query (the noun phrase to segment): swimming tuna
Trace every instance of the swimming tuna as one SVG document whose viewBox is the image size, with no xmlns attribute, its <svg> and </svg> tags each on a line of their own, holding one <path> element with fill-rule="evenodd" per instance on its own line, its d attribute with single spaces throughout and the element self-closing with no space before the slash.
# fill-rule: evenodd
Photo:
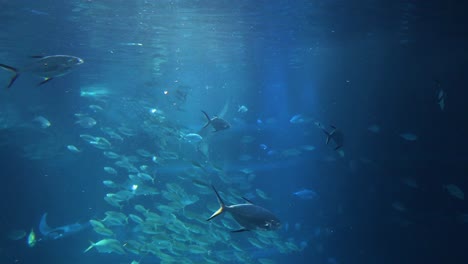
<svg viewBox="0 0 468 264">
<path fill-rule="evenodd" d="M 211 217 L 206 220 L 209 221 L 215 217 L 226 211 L 230 213 L 237 223 L 243 227 L 241 229 L 230 231 L 233 232 L 240 232 L 254 230 L 275 230 L 279 229 L 281 225 L 280 221 L 273 213 L 266 209 L 262 207 L 255 205 L 249 201 L 245 198 L 242 198 L 248 202 L 243 204 L 238 204 L 226 206 L 216 189 L 212 186 L 213 189 L 217 197 L 220 207 Z"/>
<path fill-rule="evenodd" d="M 18 77 L 20 73 L 28 72 L 38 76 L 44 79 L 43 81 L 38 84 L 38 86 L 44 84 L 49 81 L 56 77 L 64 75 L 68 73 L 77 66 L 82 64 L 85 62 L 80 58 L 76 57 L 67 55 L 54 55 L 50 56 L 32 56 L 37 59 L 34 63 L 28 65 L 22 69 L 18 69 L 4 64 L 0 64 L 0 67 L 5 69 L 14 73 L 7 86 L 7 88 L 10 88 Z"/>
<path fill-rule="evenodd" d="M 210 125 L 214 128 L 214 132 L 215 132 L 227 129 L 231 127 L 231 125 L 225 120 L 219 117 L 215 116 L 211 118 L 209 116 L 206 112 L 202 110 L 203 115 L 204 114 L 208 121 L 207 122 L 204 126 L 203 128 L 205 128 Z"/>
</svg>

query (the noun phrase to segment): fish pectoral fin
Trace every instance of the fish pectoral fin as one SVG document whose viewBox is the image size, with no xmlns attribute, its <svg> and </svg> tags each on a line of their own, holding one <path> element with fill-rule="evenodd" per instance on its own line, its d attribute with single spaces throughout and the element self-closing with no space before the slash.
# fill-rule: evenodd
<svg viewBox="0 0 468 264">
<path fill-rule="evenodd" d="M 85 253 L 92 249 L 95 245 L 96 244 L 91 241 L 89 241 L 91 245 L 85 250 L 84 251 L 83 253 Z"/>
<path fill-rule="evenodd" d="M 46 77 L 43 81 L 38 84 L 37 86 L 40 86 L 54 79 L 52 78 Z"/>
<path fill-rule="evenodd" d="M 219 215 L 224 211 L 224 207 L 222 205 L 217 211 L 212 214 L 212 216 L 211 216 L 206 220 L 209 221 Z"/>
<path fill-rule="evenodd" d="M 245 228 L 243 228 L 236 230 L 232 230 L 231 233 L 236 233 L 248 231 L 251 231 Z"/>
</svg>

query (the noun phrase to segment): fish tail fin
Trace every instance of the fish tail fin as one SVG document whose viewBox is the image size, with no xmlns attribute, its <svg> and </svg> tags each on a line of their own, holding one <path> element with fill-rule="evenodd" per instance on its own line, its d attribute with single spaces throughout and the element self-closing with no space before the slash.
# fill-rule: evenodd
<svg viewBox="0 0 468 264">
<path fill-rule="evenodd" d="M 219 215 L 225 211 L 225 205 L 219 194 L 213 185 L 212 186 L 212 187 L 217 197 L 218 201 L 220 205 L 220 208 L 210 216 L 207 220 L 208 221 L 209 221 Z"/>
<path fill-rule="evenodd" d="M 201 110 L 201 111 L 205 116 L 207 119 L 207 123 L 202 127 L 205 128 L 211 123 L 211 120 L 209 116 L 205 111 Z"/>
<path fill-rule="evenodd" d="M 95 245 L 95 243 L 91 241 L 89 241 L 91 245 L 85 250 L 84 251 L 83 253 L 85 253 L 92 249 Z"/>
<path fill-rule="evenodd" d="M 327 132 L 324 128 L 323 130 L 324 132 L 327 136 L 326 140 L 326 144 L 328 144 L 330 141 L 336 130 L 336 126 L 335 128 L 332 124 L 331 126 L 332 130 L 331 132 Z"/>
<path fill-rule="evenodd" d="M 18 77 L 19 76 L 19 72 L 18 69 L 15 68 L 4 64 L 0 64 L 0 67 L 5 69 L 14 73 L 14 74 L 10 80 L 8 85 L 7 88 L 10 88 Z"/>
<path fill-rule="evenodd" d="M 47 213 L 44 213 L 41 218 L 39 225 L 39 230 L 41 234 L 45 236 L 51 232 L 52 230 L 52 228 L 48 226 L 46 218 L 47 218 Z"/>
<path fill-rule="evenodd" d="M 323 130 L 323 131 L 326 135 L 327 136 L 326 139 L 326 143 L 327 145 L 330 141 L 331 140 L 331 136 L 332 134 L 328 132 L 324 129 Z"/>
</svg>

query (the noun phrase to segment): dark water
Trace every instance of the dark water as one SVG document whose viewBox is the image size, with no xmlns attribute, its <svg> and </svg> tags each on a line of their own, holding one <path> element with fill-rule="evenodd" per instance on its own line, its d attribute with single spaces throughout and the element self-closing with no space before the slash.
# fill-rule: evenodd
<svg viewBox="0 0 468 264">
<path fill-rule="evenodd" d="M 141 258 L 134 254 L 101 254 L 93 250 L 83 254 L 89 242 L 104 238 L 89 229 L 59 240 L 40 241 L 30 249 L 24 238 L 15 242 L 8 237 L 12 230 L 37 231 L 41 215 L 48 211 L 49 225 L 56 226 L 103 218 L 106 211 L 117 210 L 102 199 L 110 190 L 102 184 L 103 180 L 125 181 L 128 174 L 103 155 L 103 151 L 85 142 L 79 135 L 105 136 L 112 144 L 111 150 L 122 155 L 137 156 L 136 149 L 145 149 L 160 157 L 164 151 L 176 152 L 178 159 L 157 164 L 140 156 L 136 165 L 147 165 L 156 177 L 154 188 L 164 191 L 166 183 L 177 183 L 190 195 L 199 195 L 200 201 L 186 207 L 205 220 L 215 202 L 214 194 L 200 194 L 191 177 L 213 183 L 227 195 L 229 187 L 272 211 L 282 220 L 283 227 L 277 231 L 280 241 L 296 244 L 301 250 L 283 253 L 271 245 L 260 248 L 250 244 L 247 239 L 256 236 L 251 231 L 231 235 L 230 239 L 241 246 L 252 263 L 263 257 L 275 263 L 467 263 L 468 207 L 465 200 L 447 190 L 451 183 L 462 191 L 468 190 L 468 108 L 465 101 L 468 66 L 466 6 L 454 1 L 207 1 L 1 1 L 0 63 L 20 68 L 20 76 L 11 88 L 0 92 L 0 148 L 2 186 L 0 224 L 0 263 L 130 263 Z M 86 62 L 69 73 L 36 88 L 41 79 L 21 70 L 35 61 L 29 56 L 65 54 L 81 57 Z M 201 132 L 208 155 L 180 138 L 185 134 L 199 132 L 205 121 L 200 110 L 219 115 L 231 123 L 231 129 L 214 133 L 206 131 Z M 238 263 L 228 242 L 211 244 L 202 255 L 186 254 L 186 263 L 205 263 L 203 256 L 230 255 L 232 260 L 218 263 Z M 133 205 L 139 202 L 154 212 L 157 205 L 169 205 L 169 201 L 160 195 L 137 197 L 121 209 L 125 214 L 133 213 Z M 325 143 L 326 137 L 317 121 L 330 132 L 335 125 L 344 135 L 344 146 L 337 151 Z M 220 167 L 231 183 L 223 181 L 214 168 L 193 174 L 194 161 Z M 77 123 L 76 113 L 85 113 L 98 121 L 94 127 L 86 128 Z M 110 128 L 122 134 L 120 127 L 130 128 L 134 134 L 113 140 L 102 129 Z M 124 227 L 114 231 L 122 243 L 132 236 L 132 229 Z M 313 199 L 300 199 L 292 194 L 305 188 L 315 192 Z M 150 254 L 142 256 L 141 263 L 167 263 Z M 83 97 L 83 91 L 106 91 L 105 97 Z M 39 116 L 47 118 L 52 126 L 43 129 L 34 119 Z M 103 166 L 114 166 L 120 173 L 113 177 L 102 170 Z M 251 169 L 256 177 L 247 181 L 238 171 Z M 1 70 L 0 83 L 8 84 L 11 72 Z M 212 230 L 230 232 L 206 223 L 206 236 L 212 236 Z M 151 109 L 158 109 L 163 122 L 150 114 Z M 438 104 L 440 89 L 444 95 L 444 109 Z M 402 133 L 418 136 L 416 140 L 404 140 Z M 72 153 L 66 145 L 75 145 L 82 152 Z M 298 113 L 304 122 L 289 122 Z M 269 198 L 264 200 L 255 189 L 263 190 Z M 90 111 L 91 104 L 102 106 L 102 110 Z M 249 109 L 244 113 L 238 111 L 242 104 Z M 197 242 L 188 240 L 186 246 Z"/>
</svg>

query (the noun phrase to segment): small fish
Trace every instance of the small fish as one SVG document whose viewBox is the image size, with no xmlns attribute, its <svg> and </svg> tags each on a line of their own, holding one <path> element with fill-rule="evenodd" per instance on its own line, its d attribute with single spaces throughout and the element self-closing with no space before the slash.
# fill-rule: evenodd
<svg viewBox="0 0 468 264">
<path fill-rule="evenodd" d="M 303 145 L 300 147 L 302 150 L 309 151 L 313 151 L 317 148 L 315 146 L 309 145 Z"/>
<path fill-rule="evenodd" d="M 332 140 L 335 144 L 334 150 L 338 150 L 343 146 L 344 138 L 342 132 L 335 127 L 336 126 L 331 125 L 332 131 L 328 132 L 324 128 L 323 131 L 327 136 L 326 141 L 327 146 Z"/>
<path fill-rule="evenodd" d="M 72 152 L 74 153 L 78 153 L 82 151 L 80 150 L 75 146 L 73 145 L 67 145 L 67 149 Z"/>
<path fill-rule="evenodd" d="M 94 105 L 89 105 L 89 108 L 95 112 L 102 111 L 103 109 L 101 106 L 97 105 L 92 104 Z"/>
<path fill-rule="evenodd" d="M 401 133 L 399 136 L 405 140 L 408 141 L 414 141 L 418 140 L 418 136 L 412 133 L 407 132 L 405 133 Z"/>
<path fill-rule="evenodd" d="M 10 88 L 22 72 L 29 72 L 40 77 L 44 79 L 43 81 L 38 84 L 38 86 L 42 85 L 50 81 L 54 78 L 64 75 L 68 73 L 77 66 L 83 64 L 84 62 L 82 59 L 74 56 L 64 55 L 54 55 L 50 56 L 32 56 L 37 59 L 35 62 L 27 66 L 20 70 L 16 68 L 4 64 L 0 64 L 0 67 L 5 69 L 14 73 L 7 86 L 7 88 Z"/>
<path fill-rule="evenodd" d="M 19 240 L 25 238 L 27 234 L 25 230 L 14 230 L 10 231 L 8 237 L 10 238 L 8 239 L 15 240 Z"/>
<path fill-rule="evenodd" d="M 208 121 L 207 122 L 204 126 L 203 128 L 205 128 L 210 125 L 214 128 L 214 132 L 219 132 L 217 131 L 225 130 L 231 127 L 231 125 L 225 120 L 219 117 L 215 116 L 211 118 L 209 116 L 206 112 L 202 110 L 203 115 L 204 114 Z"/>
<path fill-rule="evenodd" d="M 406 207 L 400 202 L 396 201 L 392 203 L 392 207 L 396 210 L 400 212 L 405 212 L 407 210 Z"/>
<path fill-rule="evenodd" d="M 238 106 L 238 112 L 241 113 L 245 113 L 249 110 L 248 109 L 245 105 L 242 105 Z"/>
<path fill-rule="evenodd" d="M 308 189 L 301 189 L 301 190 L 294 192 L 293 195 L 298 198 L 304 200 L 309 200 L 317 198 L 318 195 L 317 194 L 315 191 Z"/>
<path fill-rule="evenodd" d="M 293 116 L 292 116 L 289 122 L 293 124 L 304 124 L 308 123 L 312 121 L 312 119 L 301 114 L 297 114 Z"/>
<path fill-rule="evenodd" d="M 402 181 L 402 183 L 409 187 L 414 188 L 419 188 L 419 186 L 414 178 L 403 178 Z"/>
<path fill-rule="evenodd" d="M 258 196 L 265 200 L 267 200 L 271 199 L 265 192 L 257 188 L 258 189 L 255 189 L 256 192 Z"/>
<path fill-rule="evenodd" d="M 440 82 L 438 81 L 436 81 L 436 85 L 438 89 L 438 91 L 437 102 L 442 112 L 445 108 L 445 103 L 446 95 L 445 91 L 440 88 Z"/>
<path fill-rule="evenodd" d="M 105 172 L 110 173 L 108 174 L 116 175 L 117 173 L 117 172 L 114 168 L 106 166 L 106 167 L 103 168 Z"/>
<path fill-rule="evenodd" d="M 116 183 L 111 180 L 104 180 L 103 183 L 106 187 L 113 188 L 117 188 L 118 186 Z"/>
<path fill-rule="evenodd" d="M 456 198 L 461 199 L 459 200 L 464 200 L 464 193 L 457 185 L 453 184 L 448 184 L 443 186 L 443 188 L 449 192 L 449 194 Z"/>
<path fill-rule="evenodd" d="M 91 128 L 97 124 L 97 121 L 91 117 L 87 116 L 83 117 L 80 117 L 78 121 L 75 122 L 75 124 L 79 124 L 81 127 L 86 128 Z"/>
<path fill-rule="evenodd" d="M 38 116 L 34 118 L 33 121 L 38 122 L 41 128 L 47 128 L 51 126 L 51 124 L 49 120 L 42 116 Z"/>
<path fill-rule="evenodd" d="M 27 243 L 29 247 L 33 247 L 35 246 L 37 242 L 35 233 L 33 229 L 32 228 L 29 234 L 27 239 Z"/>
<path fill-rule="evenodd" d="M 368 129 L 370 132 L 375 133 L 379 133 L 380 131 L 380 126 L 379 126 L 375 124 L 370 126 L 369 125 Z"/>
<path fill-rule="evenodd" d="M 240 232 L 252 230 L 276 230 L 280 228 L 281 224 L 280 220 L 270 211 L 262 207 L 255 205 L 246 199 L 247 203 L 241 204 L 237 204 L 226 206 L 216 189 L 212 186 L 213 189 L 217 197 L 220 207 L 213 215 L 206 220 L 209 221 L 226 211 L 230 213 L 237 223 L 243 227 L 238 230 L 230 231 L 233 232 Z"/>
</svg>

